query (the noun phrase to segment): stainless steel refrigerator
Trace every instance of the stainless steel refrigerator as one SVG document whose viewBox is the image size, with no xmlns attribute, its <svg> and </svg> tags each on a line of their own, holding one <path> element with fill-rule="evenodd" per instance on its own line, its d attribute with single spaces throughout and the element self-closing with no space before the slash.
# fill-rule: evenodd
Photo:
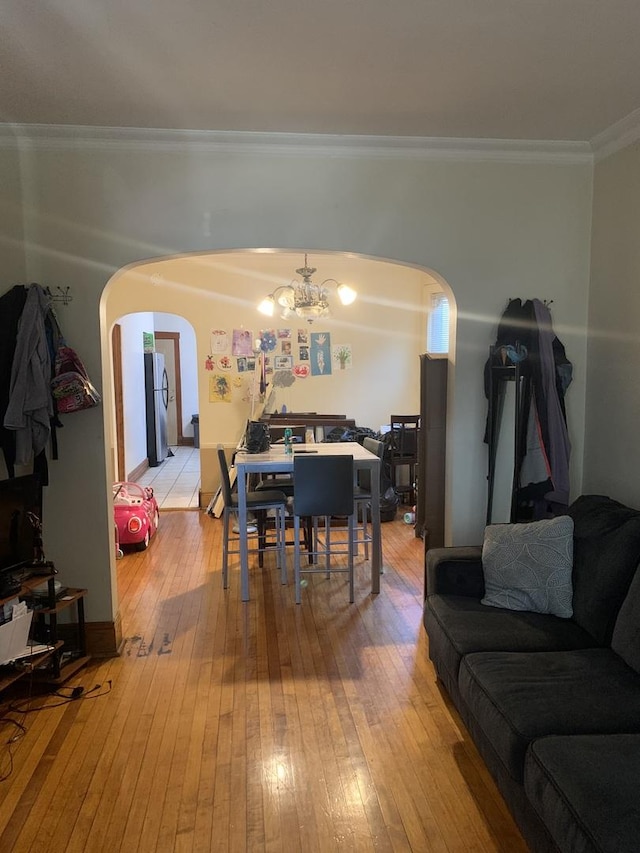
<svg viewBox="0 0 640 853">
<path fill-rule="evenodd" d="M 165 364 L 164 355 L 160 353 L 144 353 L 147 448 L 149 467 L 156 467 L 168 457 L 167 432 L 168 380 Z"/>
</svg>

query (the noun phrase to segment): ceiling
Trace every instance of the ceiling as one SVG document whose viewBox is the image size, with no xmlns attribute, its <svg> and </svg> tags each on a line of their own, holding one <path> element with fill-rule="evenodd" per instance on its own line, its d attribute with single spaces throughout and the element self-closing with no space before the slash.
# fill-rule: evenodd
<svg viewBox="0 0 640 853">
<path fill-rule="evenodd" d="M 640 4 L 637 0 L 309 0 L 103 0 L 99 3 L 88 0 L 3 0 L 0 10 L 0 123 L 425 137 L 590 141 L 640 108 L 639 56 Z"/>
</svg>

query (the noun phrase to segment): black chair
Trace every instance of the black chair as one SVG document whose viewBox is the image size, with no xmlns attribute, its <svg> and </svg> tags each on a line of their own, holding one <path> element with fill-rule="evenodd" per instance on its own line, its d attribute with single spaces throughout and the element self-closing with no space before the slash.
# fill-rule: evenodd
<svg viewBox="0 0 640 853">
<path fill-rule="evenodd" d="M 291 474 L 282 473 L 278 474 L 265 474 L 258 482 L 255 487 L 256 492 L 265 489 L 277 489 L 282 491 L 290 498 L 293 494 L 293 477 Z M 284 435 L 285 429 L 291 429 L 292 442 L 295 446 L 296 444 L 305 443 L 306 435 L 306 427 L 303 425 L 294 425 L 289 427 L 281 426 L 269 426 L 270 440 L 272 445 L 280 445 L 284 444 Z"/>
<path fill-rule="evenodd" d="M 293 474 L 283 473 L 276 474 L 264 474 L 254 486 L 256 492 L 275 489 L 283 492 L 288 498 L 292 498 L 294 494 L 294 485 Z M 302 425 L 295 425 L 288 427 L 270 425 L 271 445 L 283 444 L 285 428 L 292 429 L 292 436 L 294 447 L 298 444 L 304 444 L 306 436 L 306 427 Z M 304 521 L 304 539 L 305 547 L 309 553 L 309 563 L 313 562 L 312 551 L 312 540 L 313 536 L 312 521 L 310 517 Z M 291 519 L 288 515 L 285 519 L 285 527 Z M 293 544 L 288 541 L 284 544 Z"/>
<path fill-rule="evenodd" d="M 246 498 L 247 510 L 255 514 L 257 531 L 257 548 L 249 548 L 250 552 L 258 552 L 259 565 L 262 566 L 265 550 L 277 550 L 277 564 L 281 571 L 281 580 L 284 585 L 287 581 L 287 575 L 284 532 L 287 501 L 287 496 L 279 490 L 264 490 L 260 492 L 248 491 Z M 221 479 L 221 491 L 224 505 L 223 516 L 223 563 L 222 568 L 223 586 L 226 590 L 228 583 L 228 555 L 239 553 L 239 549 L 230 549 L 229 524 L 232 514 L 239 520 L 238 496 L 232 492 L 226 456 L 223 445 L 218 445 L 217 450 Z M 267 513 L 270 509 L 275 512 L 275 544 L 271 545 L 267 543 Z M 250 536 L 255 535 L 239 529 L 239 536 Z"/>
<path fill-rule="evenodd" d="M 301 573 L 324 573 L 329 574 L 333 571 L 349 574 L 349 601 L 354 602 L 354 470 L 353 457 L 349 455 L 313 456 L 299 455 L 294 458 L 294 492 L 293 503 L 294 525 L 294 566 L 296 603 L 301 603 Z M 325 537 L 323 541 L 314 535 L 311 556 L 314 562 L 308 567 L 301 568 L 300 518 L 323 518 L 325 525 Z M 346 517 L 348 534 L 346 549 L 331 549 L 331 516 Z M 347 554 L 347 568 L 331 566 L 331 553 Z M 325 557 L 326 565 L 321 569 L 316 561 L 319 556 Z"/>
<path fill-rule="evenodd" d="M 420 422 L 420 415 L 391 415 L 390 422 L 392 436 L 390 458 L 392 484 L 397 494 L 411 504 L 415 504 L 415 487 L 416 471 L 418 460 L 418 449 Z M 399 475 L 399 469 L 406 468 L 405 475 Z"/>
</svg>

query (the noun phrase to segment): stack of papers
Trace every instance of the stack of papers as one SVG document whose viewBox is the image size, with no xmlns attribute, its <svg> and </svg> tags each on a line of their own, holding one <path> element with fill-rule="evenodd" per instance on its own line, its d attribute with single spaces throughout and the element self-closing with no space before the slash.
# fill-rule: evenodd
<svg viewBox="0 0 640 853">
<path fill-rule="evenodd" d="M 12 605 L 12 618 L 0 626 L 0 665 L 4 665 L 24 656 L 33 654 L 28 644 L 28 640 L 32 617 L 32 611 L 28 610 L 26 603 L 22 602 Z"/>
</svg>

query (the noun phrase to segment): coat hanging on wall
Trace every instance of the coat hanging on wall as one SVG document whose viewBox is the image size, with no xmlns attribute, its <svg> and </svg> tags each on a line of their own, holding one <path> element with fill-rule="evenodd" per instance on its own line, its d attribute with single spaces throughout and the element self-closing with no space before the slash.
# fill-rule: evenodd
<svg viewBox="0 0 640 853">
<path fill-rule="evenodd" d="M 554 333 L 548 304 L 538 299 L 529 300 L 511 299 L 500 321 L 496 341 L 492 347 L 484 371 L 485 396 L 489 399 L 485 440 L 489 446 L 487 523 L 491 523 L 497 450 L 501 424 L 506 382 L 515 382 L 513 479 L 511 489 L 510 521 L 528 521 L 564 512 L 569 502 L 569 473 L 570 451 L 564 397 L 572 378 L 572 364 L 568 361 L 563 344 Z"/>
</svg>

